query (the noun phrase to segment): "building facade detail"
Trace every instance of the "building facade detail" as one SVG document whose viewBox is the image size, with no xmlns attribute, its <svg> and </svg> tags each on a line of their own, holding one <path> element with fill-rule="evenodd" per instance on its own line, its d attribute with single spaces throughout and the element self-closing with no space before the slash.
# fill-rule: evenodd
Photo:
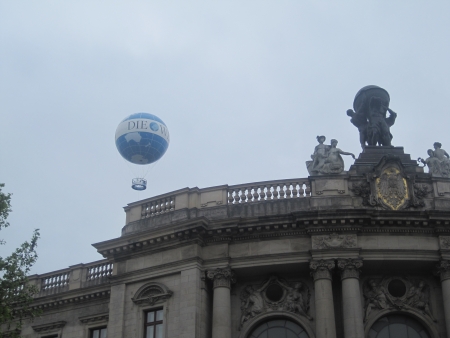
<svg viewBox="0 0 450 338">
<path fill-rule="evenodd" d="M 359 279 L 359 277 L 363 263 L 362 259 L 354 259 L 351 258 L 347 259 L 338 259 L 337 261 L 337 265 L 340 270 L 341 278 L 343 280 L 347 278 L 354 278 Z"/>
<path fill-rule="evenodd" d="M 356 234 L 350 234 L 340 235 L 336 233 L 333 233 L 328 235 L 312 236 L 312 249 L 324 249 L 347 248 L 355 248 L 357 245 L 357 238 Z"/>
<path fill-rule="evenodd" d="M 163 302 L 170 298 L 173 294 L 173 292 L 167 288 L 164 284 L 152 282 L 147 284 L 146 284 L 138 290 L 135 297 L 131 298 L 134 303 L 138 305 L 152 305 Z"/>
<path fill-rule="evenodd" d="M 430 296 L 431 288 L 424 280 L 407 277 L 392 276 L 381 279 L 368 279 L 364 284 L 365 312 L 365 320 L 367 321 L 371 316 L 379 311 L 390 309 L 398 311 L 398 310 L 407 309 L 414 312 L 415 311 L 435 322 L 437 322 L 430 308 L 429 300 Z"/>
<path fill-rule="evenodd" d="M 247 285 L 240 294 L 241 304 L 241 316 L 240 325 L 242 326 L 250 319 L 262 313 L 273 311 L 288 311 L 305 317 L 310 320 L 314 319 L 309 315 L 311 293 L 309 289 L 303 282 L 297 281 L 289 282 L 276 276 L 271 276 L 257 286 L 251 285 Z"/>
<path fill-rule="evenodd" d="M 359 91 L 348 114 L 358 130 L 362 150 L 345 172 L 343 163 L 351 160 L 352 154 L 340 151 L 335 140 L 326 145 L 324 137 L 319 137 L 308 167 L 311 176 L 201 188 L 184 188 L 128 204 L 125 208 L 126 217 L 121 236 L 92 245 L 104 259 L 30 277 L 29 282 L 39 290 L 32 304 L 33 308 L 42 310 L 42 315 L 23 325 L 21 335 L 28 338 L 56 337 L 75 338 L 107 331 L 109 338 L 135 337 L 142 338 L 149 332 L 163 338 L 243 338 L 269 336 L 274 325 L 291 337 L 328 338 L 362 338 L 377 337 L 401 319 L 403 327 L 413 328 L 415 323 L 420 336 L 428 338 L 450 337 L 450 176 L 446 175 L 450 161 L 439 143 L 424 163 L 431 169 L 429 174 L 400 146 L 392 146 L 390 130 L 396 115 L 389 107 L 390 97 L 384 89 L 369 85 Z M 430 276 L 436 267 L 441 282 Z"/>
<path fill-rule="evenodd" d="M 217 268 L 214 270 L 208 270 L 206 273 L 207 278 L 212 280 L 213 282 L 213 287 L 215 288 L 220 287 L 224 287 L 231 288 L 231 284 L 234 284 L 236 281 L 236 279 L 234 271 L 229 267 L 224 267 L 226 268 Z"/>
<path fill-rule="evenodd" d="M 335 261 L 333 260 L 312 260 L 310 263 L 311 274 L 313 277 L 314 281 L 321 279 L 327 279 L 331 280 L 332 278 L 332 274 L 331 274 L 335 267 Z"/>
</svg>

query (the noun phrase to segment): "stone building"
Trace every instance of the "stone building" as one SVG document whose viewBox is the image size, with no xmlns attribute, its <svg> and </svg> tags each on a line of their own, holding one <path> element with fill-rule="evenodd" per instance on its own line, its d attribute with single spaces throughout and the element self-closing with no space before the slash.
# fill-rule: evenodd
<svg viewBox="0 0 450 338">
<path fill-rule="evenodd" d="M 72 266 L 67 269 L 31 277 L 40 290 L 33 305 L 43 310 L 41 317 L 23 327 L 22 337 L 107 338 L 135 337 L 180 338 L 296 338 L 439 338 L 450 337 L 450 179 L 446 173 L 445 158 L 434 164 L 434 168 L 442 166 L 442 170 L 427 174 L 401 147 L 366 145 L 347 172 L 327 160 L 320 164 L 316 159 L 321 150 L 317 147 L 309 168 L 317 171 L 310 177 L 205 188 L 187 188 L 128 204 L 125 208 L 126 220 L 121 237 L 93 244 L 105 260 Z"/>
</svg>

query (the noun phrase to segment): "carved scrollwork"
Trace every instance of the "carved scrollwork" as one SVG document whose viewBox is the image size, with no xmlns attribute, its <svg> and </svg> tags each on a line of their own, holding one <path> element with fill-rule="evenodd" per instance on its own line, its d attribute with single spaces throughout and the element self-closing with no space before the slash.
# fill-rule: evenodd
<svg viewBox="0 0 450 338">
<path fill-rule="evenodd" d="M 272 276 L 264 281 L 259 286 L 247 285 L 241 293 L 240 297 L 241 301 L 241 315 L 240 328 L 250 319 L 262 313 L 270 311 L 288 311 L 305 317 L 310 320 L 314 319 L 309 315 L 310 303 L 310 289 L 303 283 L 298 281 L 294 282 L 288 282 L 275 276 Z"/>
<path fill-rule="evenodd" d="M 353 182 L 352 186 L 353 187 L 348 190 L 350 190 L 357 196 L 361 197 L 362 199 L 362 205 L 365 206 L 372 206 L 370 202 L 370 198 L 371 194 L 370 184 L 366 181 L 359 181 L 357 182 Z"/>
<path fill-rule="evenodd" d="M 207 278 L 213 280 L 213 286 L 214 288 L 219 287 L 225 287 L 230 288 L 232 284 L 236 282 L 236 279 L 234 271 L 229 267 L 225 267 L 227 268 L 218 268 L 214 270 L 208 270 L 206 273 Z"/>
<path fill-rule="evenodd" d="M 133 302 L 138 305 L 152 305 L 163 302 L 170 298 L 173 294 L 173 292 L 169 290 L 166 286 L 160 283 L 153 282 L 146 284 L 137 291 L 136 297 L 131 298 Z"/>
<path fill-rule="evenodd" d="M 335 264 L 334 260 L 312 260 L 310 263 L 311 275 L 313 276 L 314 280 L 323 279 L 332 279 L 331 273 L 334 268 L 335 268 Z"/>
<path fill-rule="evenodd" d="M 363 285 L 363 292 L 365 300 L 365 322 L 371 316 L 377 312 L 386 309 L 391 309 L 400 310 L 404 308 L 410 310 L 419 312 L 423 315 L 428 316 L 431 320 L 436 321 L 430 309 L 429 302 L 430 294 L 430 286 L 421 279 L 417 279 L 398 277 L 386 277 L 382 279 L 368 279 Z"/>
<path fill-rule="evenodd" d="M 338 268 L 340 269 L 341 275 L 341 279 L 352 278 L 359 278 L 360 273 L 363 265 L 362 259 L 353 259 L 349 258 L 351 259 L 339 259 L 337 263 Z"/>
<path fill-rule="evenodd" d="M 340 235 L 336 233 L 331 233 L 333 234 L 317 236 L 312 236 L 312 249 L 323 249 L 344 248 L 355 248 L 356 246 L 357 238 L 356 234 L 344 235 Z"/>
</svg>

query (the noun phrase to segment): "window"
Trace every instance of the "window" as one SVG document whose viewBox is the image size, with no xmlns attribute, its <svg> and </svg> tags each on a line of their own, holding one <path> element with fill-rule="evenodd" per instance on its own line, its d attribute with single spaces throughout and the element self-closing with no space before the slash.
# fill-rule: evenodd
<svg viewBox="0 0 450 338">
<path fill-rule="evenodd" d="M 374 323 L 369 332 L 369 338 L 428 338 L 430 337 L 423 325 L 418 322 L 410 317 L 402 315 L 389 315 L 379 319 L 378 321 Z"/>
<path fill-rule="evenodd" d="M 92 329 L 91 328 L 89 337 L 92 338 L 106 338 L 107 336 L 107 328 L 105 327 L 101 327 L 103 328 L 98 328 Z"/>
<path fill-rule="evenodd" d="M 262 324 L 255 328 L 252 332 L 248 337 L 251 338 L 309 338 L 308 334 L 304 330 L 301 326 L 291 321 L 287 320 L 282 320 L 279 319 L 275 320 L 271 320 Z"/>
<path fill-rule="evenodd" d="M 157 310 L 152 310 L 145 313 L 145 326 L 144 337 L 147 338 L 163 338 L 163 310 L 161 309 L 155 309 Z"/>
</svg>

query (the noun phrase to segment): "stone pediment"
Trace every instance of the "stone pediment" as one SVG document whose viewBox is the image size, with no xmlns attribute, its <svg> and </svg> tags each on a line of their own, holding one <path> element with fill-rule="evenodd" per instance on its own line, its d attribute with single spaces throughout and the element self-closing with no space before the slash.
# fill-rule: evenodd
<svg viewBox="0 0 450 338">
<path fill-rule="evenodd" d="M 132 300 L 135 304 L 140 305 L 152 305 L 163 302 L 170 298 L 173 294 L 173 292 L 167 288 L 164 284 L 160 283 L 152 282 L 146 284 L 139 289 L 136 294 L 136 297 L 133 297 Z"/>
</svg>

